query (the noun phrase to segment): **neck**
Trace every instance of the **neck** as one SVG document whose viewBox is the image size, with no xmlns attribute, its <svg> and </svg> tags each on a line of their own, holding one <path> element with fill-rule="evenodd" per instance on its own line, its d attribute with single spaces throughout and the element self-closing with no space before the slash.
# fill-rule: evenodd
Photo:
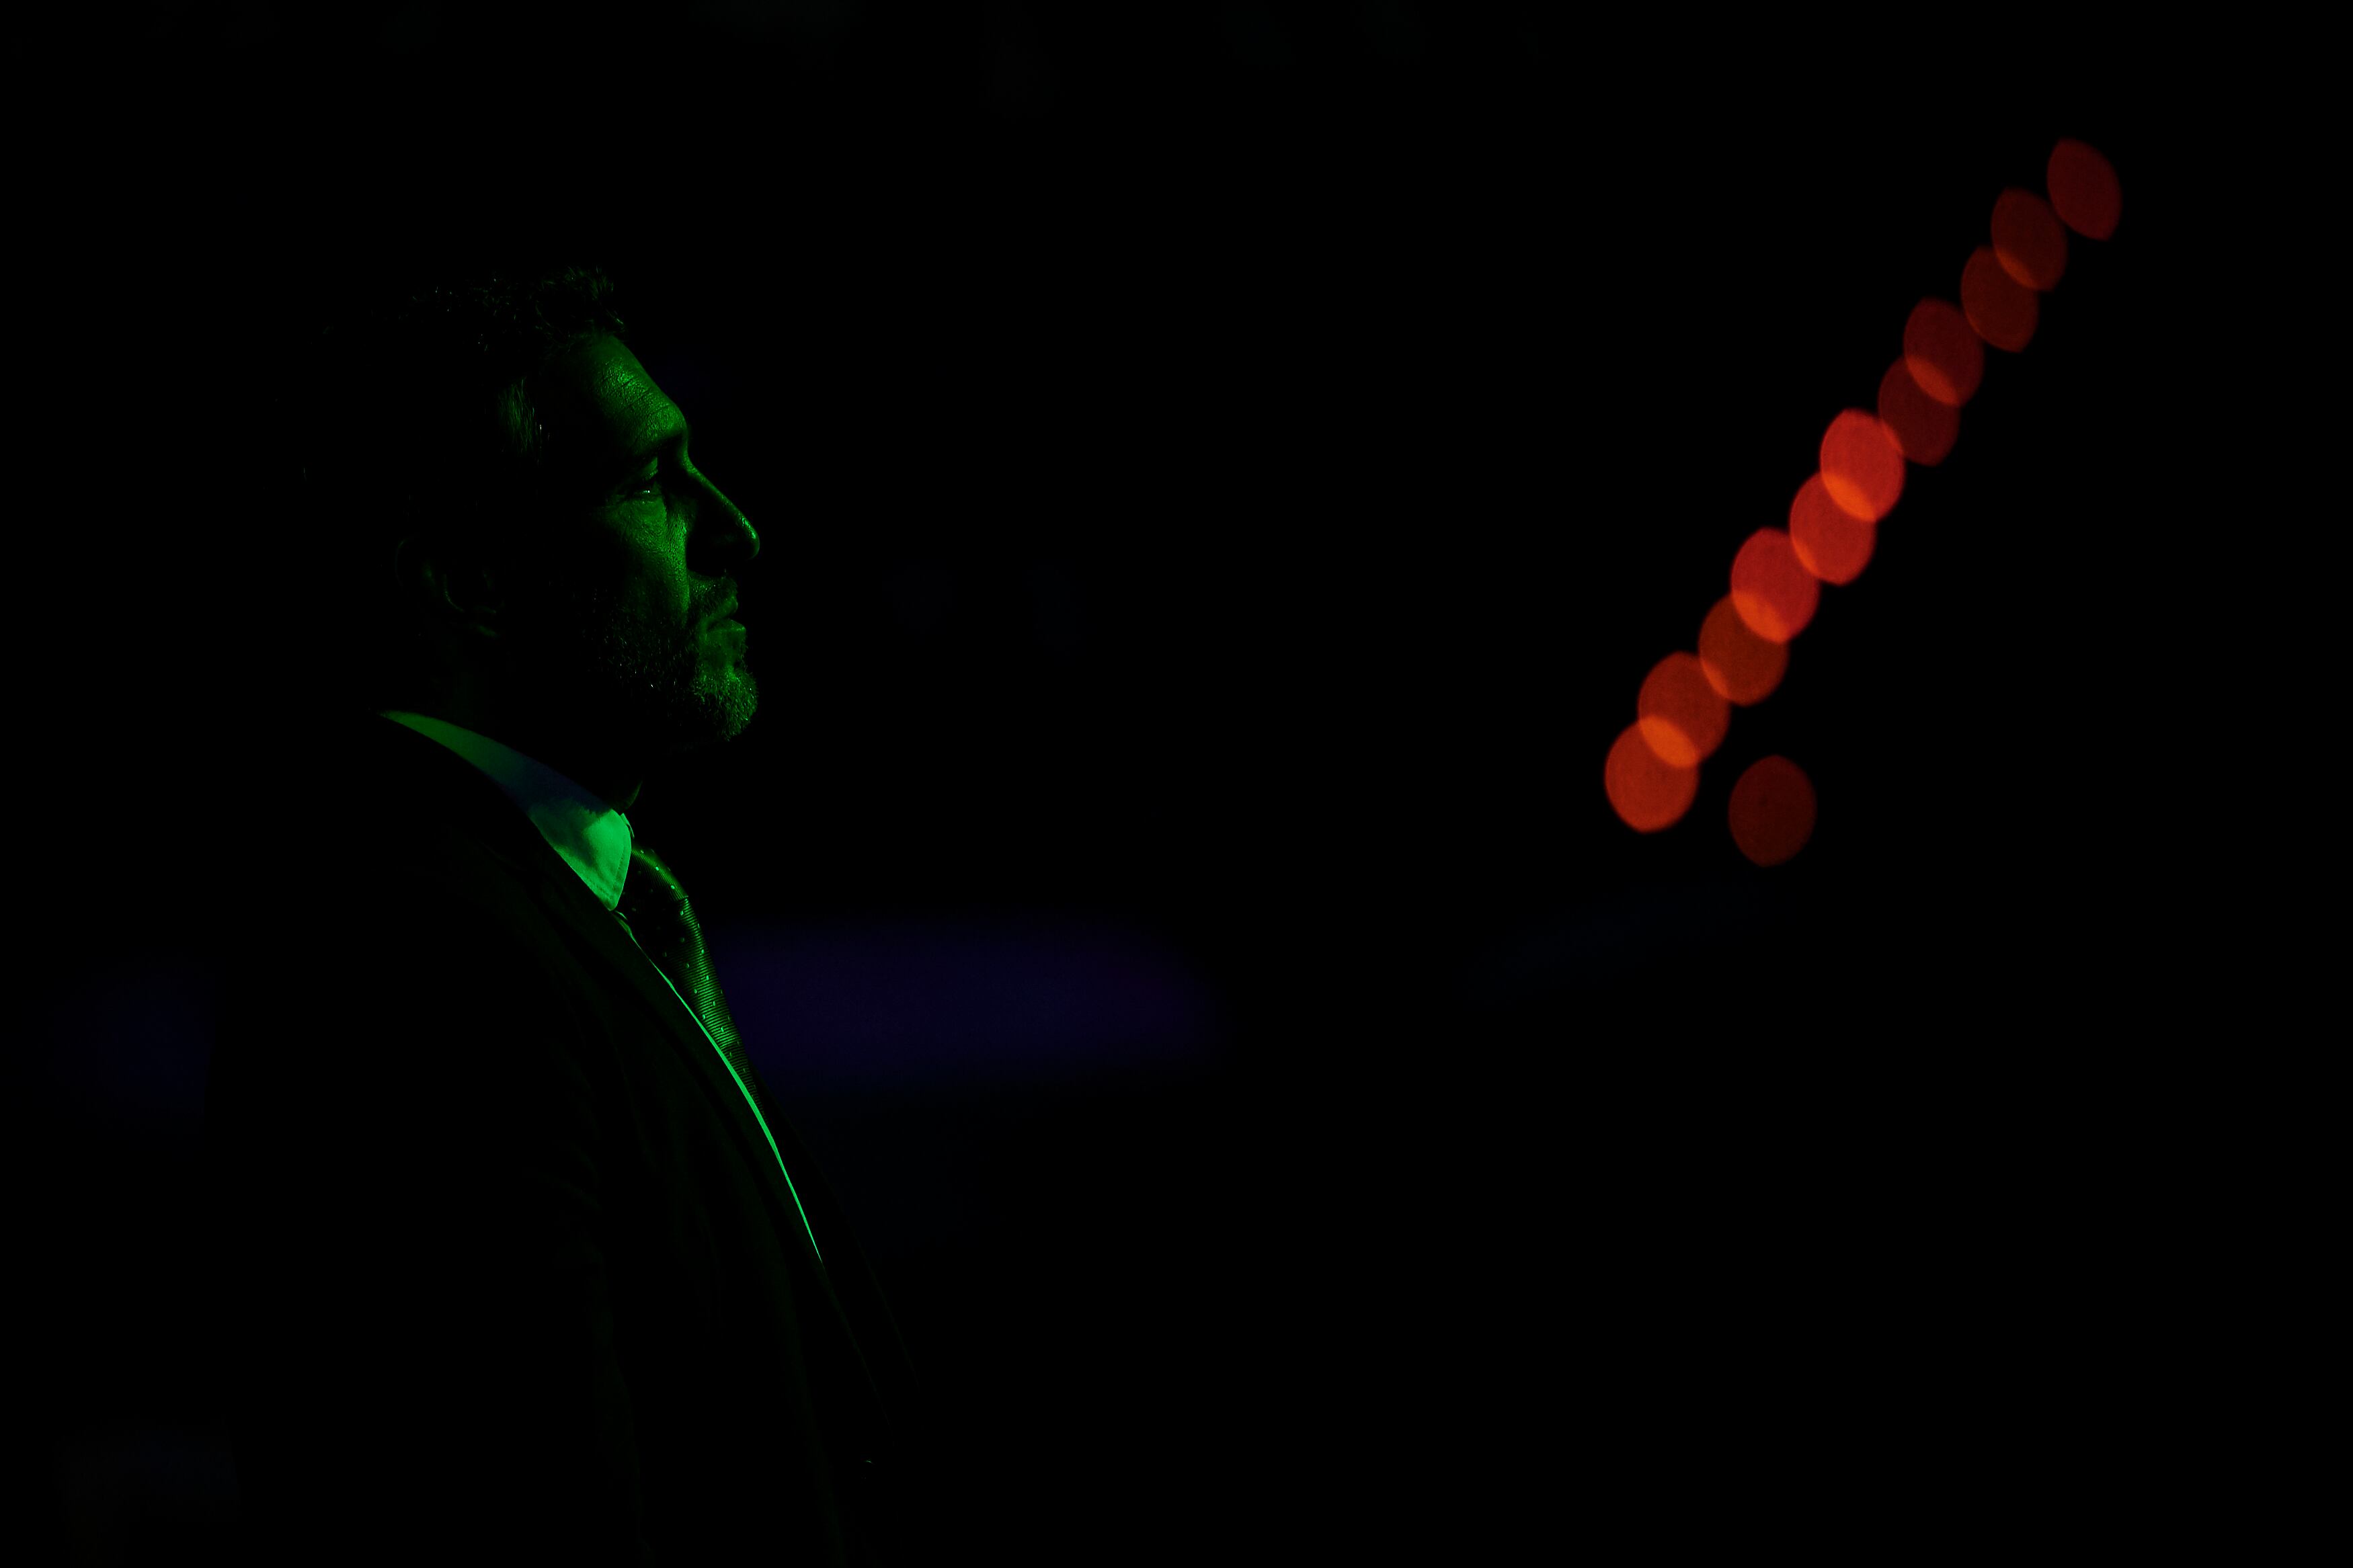
<svg viewBox="0 0 2353 1568">
<path fill-rule="evenodd" d="M 542 717 L 513 712 L 485 700 L 480 690 L 461 686 L 436 705 L 419 710 L 501 742 L 567 776 L 624 813 L 633 808 L 642 787 L 643 769 L 580 740 L 577 734 Z"/>
</svg>

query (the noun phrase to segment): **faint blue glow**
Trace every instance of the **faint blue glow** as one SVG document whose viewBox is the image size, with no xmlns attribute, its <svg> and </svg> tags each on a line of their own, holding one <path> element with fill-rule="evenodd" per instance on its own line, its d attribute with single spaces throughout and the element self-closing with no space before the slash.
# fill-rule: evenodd
<svg viewBox="0 0 2353 1568">
<path fill-rule="evenodd" d="M 101 961 L 61 979 L 52 991 L 48 1016 L 51 1073 L 70 1101 L 107 1121 L 191 1131 L 201 1120 L 218 986 L 214 967 L 195 954 L 131 952 Z"/>
<path fill-rule="evenodd" d="M 712 935 L 712 956 L 748 1050 L 765 1079 L 808 1087 L 918 1087 L 928 1084 L 1074 1078 L 1141 1067 L 1179 1068 L 1208 1061 L 1216 1049 L 1216 1023 L 1209 999 L 1176 954 L 1142 935 L 1082 925 L 998 925 L 902 922 L 809 929 L 749 928 Z"/>
<path fill-rule="evenodd" d="M 129 1521 L 183 1526 L 219 1524 L 236 1517 L 238 1494 L 227 1430 L 216 1426 L 190 1430 L 146 1424 L 76 1430 L 59 1440 L 53 1474 L 64 1510 L 85 1542 L 91 1537 L 116 1548 Z M 111 1552 L 82 1556 L 83 1561 L 118 1561 Z"/>
<path fill-rule="evenodd" d="M 1080 924 L 997 925 L 908 922 L 807 929 L 748 928 L 712 934 L 713 960 L 753 1060 L 776 1087 L 849 1089 L 1078 1079 L 1139 1068 L 1180 1069 L 1209 1064 L 1219 1045 L 1217 1014 L 1205 990 L 1174 952 L 1139 934 Z M 71 1103 L 108 1122 L 190 1131 L 200 1124 L 219 989 L 216 968 L 195 954 L 133 952 L 69 975 L 49 998 L 47 1040 L 51 1078 Z"/>
<path fill-rule="evenodd" d="M 1461 972 L 1461 996 L 1477 1011 L 1507 1009 L 1544 998 L 1618 985 L 1655 966 L 1681 964 L 1736 947 L 1752 937 L 1771 910 L 1757 889 L 1736 881 L 1636 889 L 1605 904 L 1589 904 L 1518 935 L 1478 956 Z"/>
</svg>

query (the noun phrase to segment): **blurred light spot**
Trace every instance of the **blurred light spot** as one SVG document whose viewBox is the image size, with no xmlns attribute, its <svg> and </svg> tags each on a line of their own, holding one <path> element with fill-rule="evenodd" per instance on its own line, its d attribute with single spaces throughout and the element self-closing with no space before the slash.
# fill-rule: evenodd
<svg viewBox="0 0 2353 1568">
<path fill-rule="evenodd" d="M 376 27 L 376 42 L 385 51 L 397 55 L 414 55 L 432 44 L 438 30 L 440 6 L 432 0 L 407 0 L 389 7 Z"/>
<path fill-rule="evenodd" d="M 980 97 L 983 106 L 999 114 L 1017 119 L 1033 119 L 1044 115 L 1051 106 L 1054 91 L 1054 77 L 1042 52 L 1023 41 L 1008 37 L 996 43 L 983 57 Z"/>
<path fill-rule="evenodd" d="M 1786 672 L 1788 658 L 1788 645 L 1758 637 L 1739 615 L 1729 595 L 1714 605 L 1703 625 L 1698 640 L 1698 657 L 1710 685 L 1728 700 L 1746 707 L 1759 701 L 1776 689 Z"/>
<path fill-rule="evenodd" d="M 818 38 L 844 30 L 858 20 L 859 0 L 706 0 L 697 10 L 716 22 L 720 29 L 742 38 L 765 38 L 784 28 Z"/>
<path fill-rule="evenodd" d="M 1875 525 L 1856 516 L 1832 500 L 1822 474 L 1810 477 L 1798 492 L 1790 510 L 1788 533 L 1793 550 L 1804 569 L 1814 576 L 1832 584 L 1847 584 L 1859 575 L 1873 552 Z"/>
<path fill-rule="evenodd" d="M 1686 813 L 1696 793 L 1697 768 L 1674 766 L 1661 759 L 1643 738 L 1640 722 L 1628 726 L 1613 745 L 1605 763 L 1605 786 L 1610 804 L 1621 819 L 1639 831 L 1652 832 L 1671 826 Z"/>
<path fill-rule="evenodd" d="M 1224 8 L 1223 29 L 1229 48 L 1245 65 L 1261 70 L 1277 69 L 1291 63 L 1291 52 L 1281 18 L 1264 5 L 1228 4 Z"/>
<path fill-rule="evenodd" d="M 2021 352 L 2031 339 L 2039 316 L 2039 297 L 2004 270 L 1989 247 L 1978 247 L 1966 264 L 1960 288 L 1962 308 L 1973 331 L 1989 344 L 2010 352 Z"/>
<path fill-rule="evenodd" d="M 1855 408 L 1837 414 L 1825 434 L 1820 450 L 1820 479 L 1832 501 L 1859 519 L 1874 523 L 1893 508 L 1901 493 L 1905 466 L 1900 446 L 1874 415 Z"/>
<path fill-rule="evenodd" d="M 2067 256 L 2066 230 L 2048 204 L 2040 197 L 2021 189 L 2005 189 L 1997 200 L 1991 218 L 1991 237 L 1997 259 L 2008 273 L 2021 285 L 2039 291 L 2048 291 L 2056 286 L 2064 271 Z"/>
<path fill-rule="evenodd" d="M 1394 61 L 1411 62 L 1420 55 L 1423 42 L 1421 27 L 1412 6 L 1404 0 L 1376 0 L 1358 8 L 1360 22 L 1367 40 L 1378 53 Z"/>
<path fill-rule="evenodd" d="M 112 1563 L 141 1560 L 144 1554 L 128 1542 L 180 1540 L 185 1552 L 197 1542 L 216 1541 L 238 1518 L 240 1491 L 230 1435 L 225 1426 L 168 1426 L 148 1421 L 75 1426 L 57 1442 L 53 1469 L 63 1521 L 78 1545 L 72 1561 Z M 155 1554 L 187 1560 L 167 1549 Z"/>
<path fill-rule="evenodd" d="M 1662 658 L 1645 679 L 1638 696 L 1638 724 L 1645 741 L 1662 761 L 1678 767 L 1695 767 L 1719 746 L 1729 724 L 1727 699 L 1713 686 L 1697 656 L 1678 651 Z"/>
<path fill-rule="evenodd" d="M 935 560 L 919 560 L 902 568 L 884 583 L 884 589 L 891 599 L 899 628 L 915 640 L 926 640 L 943 630 L 958 596 L 958 583 L 950 566 Z"/>
<path fill-rule="evenodd" d="M 1038 647 L 1062 658 L 1075 658 L 1084 653 L 1088 630 L 1084 585 L 1071 563 L 1048 560 L 1030 565 L 1024 574 L 1033 613 L 1033 631 Z"/>
<path fill-rule="evenodd" d="M 1930 397 L 1957 409 L 1968 402 L 1982 382 L 1983 346 L 1960 310 L 1947 301 L 1931 298 L 1917 303 L 1907 320 L 1904 336 L 1905 361 L 1915 382 Z"/>
<path fill-rule="evenodd" d="M 1773 920 L 1779 911 L 1760 900 L 1761 879 L 1739 878 L 1631 887 L 1603 900 L 1593 900 L 1557 922 L 1520 932 L 1466 962 L 1461 972 L 1462 993 L 1469 1005 L 1481 1010 L 1508 1007 L 1663 970 L 1684 974 L 1711 968 L 1714 955 L 1728 955 L 1751 942 L 1760 921 Z"/>
<path fill-rule="evenodd" d="M 2047 185 L 2052 205 L 2066 226 L 2086 237 L 2102 240 L 2111 237 L 2120 219 L 2121 188 L 2110 163 L 2101 153 L 2078 140 L 2062 139 L 2054 147 L 2047 170 Z"/>
<path fill-rule="evenodd" d="M 1786 757 L 1771 754 L 1751 764 L 1735 783 L 1727 811 L 1732 836 L 1742 853 L 1759 867 L 1776 866 L 1792 859 L 1808 841 L 1816 821 L 1817 803 L 1814 789 L 1803 770 Z"/>
<path fill-rule="evenodd" d="M 1798 558 L 1787 531 L 1767 527 L 1751 535 L 1736 556 L 1731 574 L 1731 597 L 1739 616 L 1759 637 L 1785 644 L 1800 632 L 1812 617 L 1819 602 L 1819 580 L 1807 571 Z"/>
<path fill-rule="evenodd" d="M 1905 359 L 1897 358 L 1883 377 L 1877 399 L 1879 416 L 1906 459 L 1924 466 L 1935 466 L 1948 455 L 1957 437 L 1957 409 L 1929 395 L 1917 383 Z"/>
</svg>

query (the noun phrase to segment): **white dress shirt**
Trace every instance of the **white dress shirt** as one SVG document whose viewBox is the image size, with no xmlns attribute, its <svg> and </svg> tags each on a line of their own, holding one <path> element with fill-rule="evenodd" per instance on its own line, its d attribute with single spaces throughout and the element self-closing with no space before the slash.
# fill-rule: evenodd
<svg viewBox="0 0 2353 1568">
<path fill-rule="evenodd" d="M 490 777 L 524 815 L 608 910 L 617 910 L 629 868 L 634 833 L 627 816 L 585 786 L 533 758 L 487 736 L 433 716 L 401 710 L 383 710 L 380 714 L 444 745 Z"/>
<path fill-rule="evenodd" d="M 491 778 L 528 819 L 606 908 L 617 915 L 630 865 L 635 833 L 626 815 L 585 786 L 528 755 L 469 729 L 429 715 L 387 709 L 379 714 L 447 747 Z M 758 1101 L 665 971 L 656 962 L 654 966 L 725 1066 L 766 1139 L 797 1208 L 801 1205 Z M 804 1209 L 801 1215 L 814 1251 L 823 1259 Z"/>
</svg>

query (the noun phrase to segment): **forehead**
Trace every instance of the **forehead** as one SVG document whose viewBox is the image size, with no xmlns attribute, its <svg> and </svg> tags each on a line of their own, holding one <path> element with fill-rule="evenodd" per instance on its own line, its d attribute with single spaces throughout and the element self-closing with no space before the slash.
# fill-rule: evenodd
<svg viewBox="0 0 2353 1568">
<path fill-rule="evenodd" d="M 604 462 L 648 452 L 683 433 L 687 426 L 682 414 L 654 381 L 627 345 L 610 336 L 595 335 L 565 349 L 534 382 L 533 392 L 548 433 L 550 449 L 592 462 Z"/>
</svg>

